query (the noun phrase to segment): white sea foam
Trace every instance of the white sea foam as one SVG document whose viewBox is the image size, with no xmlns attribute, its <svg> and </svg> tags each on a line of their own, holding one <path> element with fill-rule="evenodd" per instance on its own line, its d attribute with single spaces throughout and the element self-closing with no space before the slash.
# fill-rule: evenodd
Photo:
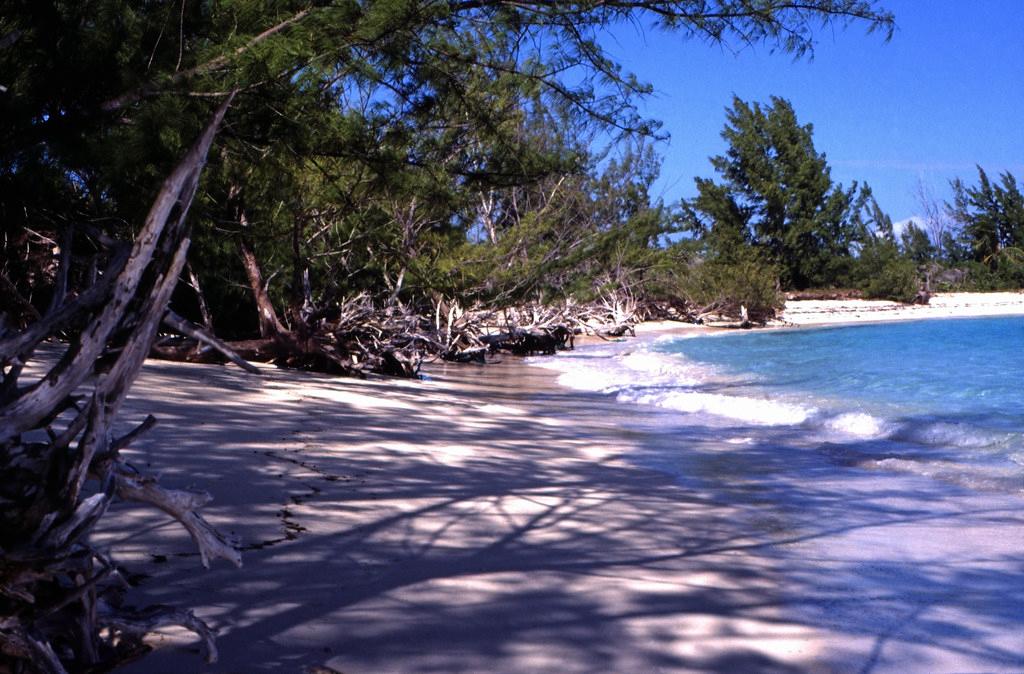
<svg viewBox="0 0 1024 674">
<path fill-rule="evenodd" d="M 701 372 L 696 366 L 687 366 L 675 359 L 670 359 L 664 355 L 642 350 L 629 353 L 621 357 L 621 363 L 635 375 L 644 375 L 656 378 L 660 381 L 670 382 L 676 385 L 695 385 L 701 382 L 701 374 L 707 377 L 707 372 Z"/>
<path fill-rule="evenodd" d="M 614 373 L 595 368 L 584 367 L 568 372 L 563 372 L 558 379 L 558 383 L 569 388 L 586 391 L 601 392 L 606 392 L 615 388 L 620 383 Z"/>
<path fill-rule="evenodd" d="M 652 390 L 648 388 L 625 389 L 618 394 L 619 401 L 650 405 L 670 410 L 692 414 L 705 413 L 754 424 L 774 426 L 797 425 L 805 422 L 814 410 L 797 405 L 750 397 L 728 395 L 681 389 L 663 390 Z"/>
<path fill-rule="evenodd" d="M 738 445 L 750 445 L 755 443 L 755 438 L 748 436 L 738 436 L 736 437 L 726 438 L 725 441 L 727 444 Z"/>
<path fill-rule="evenodd" d="M 834 403 L 787 400 L 776 397 L 771 399 L 765 394 L 739 392 L 732 378 L 710 366 L 689 361 L 676 355 L 650 350 L 645 344 L 621 343 L 580 350 L 554 358 L 535 359 L 534 364 L 560 371 L 559 384 L 571 388 L 614 395 L 619 402 L 649 406 L 690 415 L 709 415 L 757 426 L 773 427 L 802 426 L 825 442 L 843 444 L 876 441 L 931 447 L 982 449 L 1005 443 L 1008 434 L 994 434 L 968 424 L 936 420 L 912 421 L 893 419 L 863 411 L 828 411 L 835 408 Z"/>
<path fill-rule="evenodd" d="M 628 350 L 620 346 L 589 349 L 569 354 L 560 354 L 557 358 L 532 359 L 530 363 L 562 372 L 558 380 L 561 385 L 579 390 L 611 393 L 640 384 L 649 385 L 696 385 L 708 376 L 706 369 L 670 356 L 650 351 L 643 347 Z"/>
<path fill-rule="evenodd" d="M 818 420 L 814 425 L 822 429 L 829 435 L 828 440 L 834 442 L 872 440 L 886 440 L 894 442 L 924 446 L 969 449 L 981 449 L 1003 445 L 1011 438 L 1008 433 L 996 433 L 965 423 L 928 420 L 899 420 L 882 418 L 863 412 L 845 412 Z"/>
<path fill-rule="evenodd" d="M 607 348 L 601 349 L 594 348 L 584 352 L 580 351 L 559 354 L 555 357 L 531 358 L 526 361 L 533 365 L 561 372 L 557 382 L 563 386 L 583 391 L 604 392 L 623 384 L 623 375 L 616 363 L 616 351 Z"/>
<path fill-rule="evenodd" d="M 873 439 L 887 437 L 893 430 L 893 425 L 885 420 L 864 412 L 849 412 L 826 418 L 823 425 L 826 430 L 856 439 Z"/>
<path fill-rule="evenodd" d="M 709 414 L 754 424 L 777 426 L 802 424 L 816 412 L 813 408 L 756 397 L 711 393 L 701 389 L 710 384 L 727 382 L 728 377 L 705 365 L 699 365 L 672 355 L 650 351 L 642 345 L 630 350 L 591 350 L 582 355 L 571 355 L 534 361 L 540 365 L 561 371 L 559 383 L 570 388 L 614 394 L 620 402 L 646 405 L 689 414 Z"/>
</svg>

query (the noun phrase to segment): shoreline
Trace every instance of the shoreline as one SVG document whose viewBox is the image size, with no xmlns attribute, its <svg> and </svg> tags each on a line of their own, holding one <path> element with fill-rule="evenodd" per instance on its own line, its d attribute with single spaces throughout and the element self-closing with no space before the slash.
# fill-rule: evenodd
<svg viewBox="0 0 1024 674">
<path fill-rule="evenodd" d="M 148 361 L 121 418 L 123 425 L 151 412 L 162 422 L 125 454 L 170 487 L 195 486 L 215 495 L 205 514 L 216 525 L 239 536 L 245 549 L 241 571 L 221 563 L 203 573 L 183 531 L 158 513 L 118 504 L 100 528 L 99 539 L 129 571 L 145 576 L 128 600 L 189 607 L 219 631 L 220 664 L 203 665 L 193 635 L 172 630 L 151 638 L 156 651 L 124 672 L 508 672 L 892 672 L 1021 671 L 1024 667 L 1024 577 L 1018 559 L 1024 544 L 1024 500 L 976 492 L 921 477 L 837 465 L 826 453 L 798 450 L 784 443 L 733 443 L 743 429 L 686 427 L 604 395 L 560 388 L 555 371 L 508 358 L 487 366 L 435 364 L 426 382 L 373 378 L 363 381 L 269 369 L 259 378 L 232 367 Z M 712 328 L 675 323 L 675 327 L 706 332 Z M 648 323 L 639 339 L 661 333 Z"/>
<path fill-rule="evenodd" d="M 935 293 L 927 305 L 908 305 L 882 300 L 809 300 L 787 301 L 779 320 L 787 327 L 820 326 L 912 320 L 956 318 L 973 318 L 1024 315 L 1024 291 L 1018 292 L 974 293 Z"/>
<path fill-rule="evenodd" d="M 896 471 L 871 458 L 870 441 L 867 455 L 828 442 L 817 448 L 799 439 L 808 432 L 800 426 L 773 428 L 763 436 L 739 420 L 706 426 L 697 425 L 669 409 L 626 403 L 633 417 L 654 418 L 652 434 L 672 434 L 687 443 L 685 454 L 648 451 L 639 458 L 640 464 L 673 474 L 686 488 L 709 488 L 732 504 L 744 504 L 753 494 L 760 509 L 769 506 L 748 524 L 767 531 L 772 558 L 785 560 L 786 616 L 814 629 L 819 655 L 791 671 L 954 672 L 1024 672 L 1024 644 L 1017 635 L 1024 629 L 1024 606 L 1005 612 L 1005 597 L 1020 595 L 1019 551 L 1024 547 L 1024 490 L 972 486 L 936 474 Z M 1012 310 L 992 313 L 975 305 L 955 315 L 890 317 L 889 321 L 1024 315 L 1015 301 Z M 669 325 L 650 326 L 639 338 L 649 340 L 665 334 L 678 335 Z M 723 335 L 742 331 L 687 325 L 682 328 L 706 334 Z M 840 327 L 868 322 L 822 322 L 805 327 Z M 981 640 L 976 651 L 968 645 L 968 633 Z M 636 351 L 623 343 L 622 355 L 631 356 Z M 806 326 L 785 326 L 796 331 Z"/>
<path fill-rule="evenodd" d="M 778 318 L 762 328 L 756 326 L 750 329 L 787 329 L 809 327 L 839 327 L 852 325 L 898 321 L 995 317 L 1006 316 L 1024 316 L 1024 291 L 1011 292 L 971 293 L 963 292 L 934 294 L 928 305 L 910 305 L 884 300 L 849 299 L 845 300 L 787 300 Z M 637 338 L 649 334 L 692 330 L 696 331 L 721 332 L 732 331 L 739 328 L 712 327 L 678 321 L 646 321 L 635 326 Z"/>
</svg>

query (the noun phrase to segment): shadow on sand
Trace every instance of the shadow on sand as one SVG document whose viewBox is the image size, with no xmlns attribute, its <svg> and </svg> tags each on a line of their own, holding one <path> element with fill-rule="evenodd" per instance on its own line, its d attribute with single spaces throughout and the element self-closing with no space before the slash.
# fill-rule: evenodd
<svg viewBox="0 0 1024 674">
<path fill-rule="evenodd" d="M 821 453 L 786 451 L 785 436 L 766 444 L 721 445 L 719 428 L 641 433 L 627 430 L 624 408 L 600 397 L 553 390 L 545 377 L 521 366 L 465 368 L 431 383 L 352 382 L 274 372 L 261 384 L 234 370 L 158 363 L 147 367 L 132 404 L 138 413 L 154 412 L 162 423 L 133 454 L 170 485 L 194 484 L 216 494 L 210 518 L 238 533 L 249 548 L 242 571 L 220 566 L 202 573 L 186 539 L 158 516 L 123 506 L 102 538 L 133 569 L 148 573 L 134 601 L 192 606 L 220 631 L 221 663 L 204 666 L 192 646 L 174 642 L 128 669 L 139 672 L 299 672 L 316 665 L 344 672 L 911 672 L 1024 671 L 1024 503 L 1012 497 L 973 494 L 929 481 L 842 467 Z M 151 562 L 150 551 L 167 555 L 167 563 Z"/>
</svg>

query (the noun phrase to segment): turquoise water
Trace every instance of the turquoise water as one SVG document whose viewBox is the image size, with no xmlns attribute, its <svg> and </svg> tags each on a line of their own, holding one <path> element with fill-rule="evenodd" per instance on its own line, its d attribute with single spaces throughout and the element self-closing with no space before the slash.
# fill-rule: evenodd
<svg viewBox="0 0 1024 674">
<path fill-rule="evenodd" d="M 921 321 L 802 330 L 770 331 L 702 338 L 664 341 L 655 345 L 654 351 L 710 367 L 719 381 L 733 380 L 727 389 L 738 399 L 750 396 L 800 408 L 808 412 L 800 424 L 818 431 L 818 440 L 845 446 L 844 460 L 876 468 L 887 468 L 932 476 L 973 487 L 1024 492 L 1024 347 L 1024 316 L 979 319 Z"/>
<path fill-rule="evenodd" d="M 991 430 L 1024 431 L 1024 317 L 961 320 L 936 320 L 817 329 L 754 332 L 713 338 L 680 340 L 659 343 L 655 350 L 684 357 L 738 375 L 748 375 L 763 389 L 782 395 L 828 398 L 864 409 L 898 415 L 932 416 L 937 420 L 975 424 Z"/>
<path fill-rule="evenodd" d="M 771 444 L 780 437 L 799 438 L 802 447 L 823 450 L 841 465 L 918 474 L 972 488 L 1024 494 L 1024 317 L 918 321 L 809 329 L 667 335 L 645 344 L 628 344 L 586 349 L 556 361 L 564 385 L 611 394 L 624 404 L 649 406 L 671 414 L 681 430 L 717 428 L 725 440 Z"/>
</svg>

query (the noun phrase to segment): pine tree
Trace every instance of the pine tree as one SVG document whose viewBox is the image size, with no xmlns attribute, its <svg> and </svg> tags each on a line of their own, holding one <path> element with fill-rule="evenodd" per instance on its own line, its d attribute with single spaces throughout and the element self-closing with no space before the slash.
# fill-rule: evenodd
<svg viewBox="0 0 1024 674">
<path fill-rule="evenodd" d="M 998 183 L 993 183 L 982 167 L 977 167 L 979 181 L 977 186 L 967 186 L 959 177 L 950 183 L 954 193 L 953 202 L 946 206 L 953 220 L 961 226 L 961 244 L 969 250 L 974 260 L 994 269 L 998 268 L 1001 257 L 1020 258 L 1024 253 L 1024 195 L 1015 178 L 1009 171 L 1002 173 Z"/>
<path fill-rule="evenodd" d="M 725 155 L 712 157 L 710 161 L 723 182 L 697 178 L 698 196 L 683 205 L 689 228 L 703 238 L 711 255 L 728 260 L 740 254 L 742 247 L 750 245 L 765 261 L 778 267 L 782 286 L 788 288 L 831 285 L 839 281 L 858 244 L 864 240 L 866 231 L 859 214 L 871 193 L 855 184 L 847 190 L 833 184 L 825 155 L 814 148 L 812 125 L 800 125 L 790 102 L 774 96 L 770 105 L 750 104 L 736 97 L 721 136 L 730 144 Z"/>
<path fill-rule="evenodd" d="M 924 264 L 935 258 L 936 250 L 927 233 L 923 229 L 910 221 L 902 232 L 900 238 L 903 255 L 918 265 Z"/>
</svg>

